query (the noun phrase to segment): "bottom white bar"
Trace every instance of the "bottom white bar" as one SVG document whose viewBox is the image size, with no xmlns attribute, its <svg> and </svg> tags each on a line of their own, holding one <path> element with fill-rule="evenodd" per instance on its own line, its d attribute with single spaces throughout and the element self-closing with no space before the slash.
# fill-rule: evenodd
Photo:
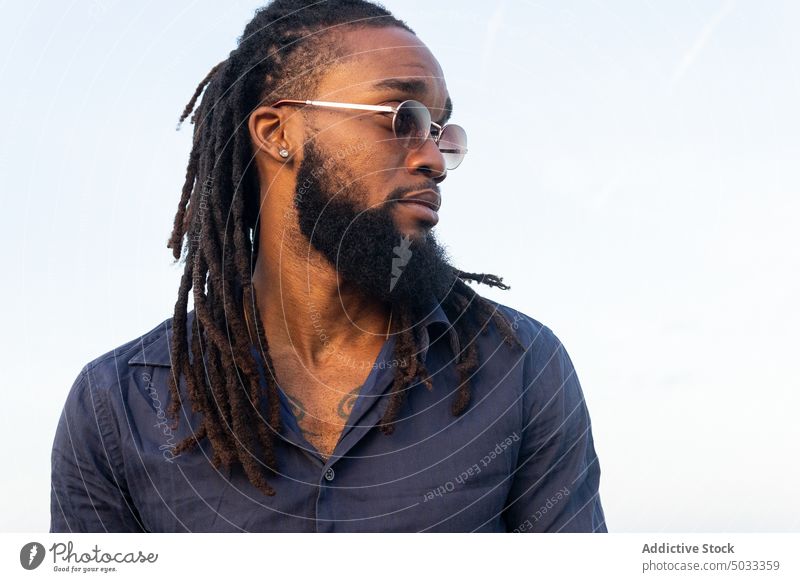
<svg viewBox="0 0 800 582">
<path fill-rule="evenodd" d="M 189 575 L 201 580 L 242 580 L 255 574 L 262 579 L 284 576 L 302 581 L 316 575 L 326 582 L 340 580 L 356 581 L 507 580 L 741 580 L 800 581 L 797 559 L 800 534 L 544 534 L 522 535 L 475 534 L 244 534 L 5 534 L 0 534 L 0 580 L 141 580 L 184 579 Z"/>
</svg>

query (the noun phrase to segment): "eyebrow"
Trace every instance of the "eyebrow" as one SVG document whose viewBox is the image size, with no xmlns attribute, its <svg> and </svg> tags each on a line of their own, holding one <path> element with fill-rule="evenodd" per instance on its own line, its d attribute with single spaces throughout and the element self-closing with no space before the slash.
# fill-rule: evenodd
<svg viewBox="0 0 800 582">
<path fill-rule="evenodd" d="M 406 79 L 390 78 L 379 81 L 371 87 L 375 90 L 386 90 L 384 89 L 395 90 L 404 93 L 418 96 L 426 92 L 428 85 L 423 79 Z M 453 108 L 452 99 L 448 96 L 445 103 L 443 116 L 440 120 L 436 120 L 436 123 L 443 125 L 449 120 L 452 115 Z"/>
</svg>

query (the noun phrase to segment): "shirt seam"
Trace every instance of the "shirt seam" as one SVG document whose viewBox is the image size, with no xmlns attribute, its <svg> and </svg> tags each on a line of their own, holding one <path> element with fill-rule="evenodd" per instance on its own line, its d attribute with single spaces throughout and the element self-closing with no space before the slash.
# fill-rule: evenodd
<svg viewBox="0 0 800 582">
<path fill-rule="evenodd" d="M 96 390 L 97 382 L 94 367 L 87 369 L 88 388 L 97 414 L 98 429 L 100 429 L 101 443 L 106 454 L 115 485 L 127 489 L 127 477 L 124 470 L 121 455 L 121 449 L 118 436 L 113 429 L 113 424 L 110 420 L 110 406 L 106 401 L 109 397 L 108 392 L 109 388 L 104 386 Z"/>
</svg>

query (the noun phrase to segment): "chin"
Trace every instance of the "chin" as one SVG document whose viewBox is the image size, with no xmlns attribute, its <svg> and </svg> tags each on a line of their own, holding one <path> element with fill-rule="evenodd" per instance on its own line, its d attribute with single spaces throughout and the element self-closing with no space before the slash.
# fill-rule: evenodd
<svg viewBox="0 0 800 582">
<path fill-rule="evenodd" d="M 415 222 L 410 224 L 396 224 L 396 229 L 404 236 L 411 237 L 409 238 L 420 240 L 427 238 L 433 229 L 433 225 L 425 222 Z"/>
</svg>

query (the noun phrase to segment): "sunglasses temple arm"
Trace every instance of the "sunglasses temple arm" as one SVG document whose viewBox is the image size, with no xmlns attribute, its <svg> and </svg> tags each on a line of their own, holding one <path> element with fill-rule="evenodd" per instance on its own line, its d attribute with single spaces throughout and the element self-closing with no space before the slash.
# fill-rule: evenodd
<svg viewBox="0 0 800 582">
<path fill-rule="evenodd" d="M 305 104 L 314 106 L 331 108 L 346 109 L 392 113 L 396 112 L 396 108 L 390 106 L 368 105 L 345 103 L 336 102 L 316 101 L 309 100 L 304 102 Z"/>
</svg>

